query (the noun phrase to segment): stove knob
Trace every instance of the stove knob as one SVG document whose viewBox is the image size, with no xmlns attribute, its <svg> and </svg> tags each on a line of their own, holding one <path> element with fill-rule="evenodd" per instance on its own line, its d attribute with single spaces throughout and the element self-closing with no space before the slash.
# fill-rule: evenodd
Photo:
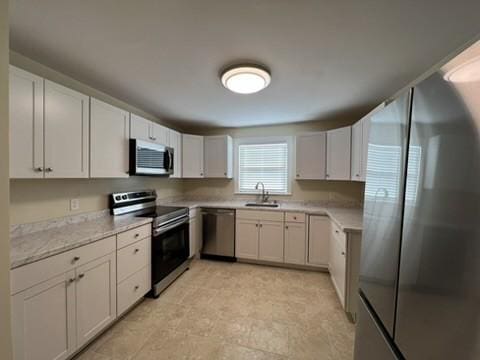
<svg viewBox="0 0 480 360">
<path fill-rule="evenodd" d="M 116 197 L 115 195 L 115 200 L 118 201 L 122 200 L 121 199 L 121 196 L 117 195 Z"/>
<path fill-rule="evenodd" d="M 127 195 L 122 195 L 122 199 L 124 200 L 127 200 Z"/>
</svg>

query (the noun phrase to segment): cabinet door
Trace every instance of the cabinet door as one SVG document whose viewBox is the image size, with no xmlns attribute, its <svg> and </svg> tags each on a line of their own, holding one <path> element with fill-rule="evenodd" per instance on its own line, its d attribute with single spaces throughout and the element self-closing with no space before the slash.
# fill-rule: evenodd
<svg viewBox="0 0 480 360">
<path fill-rule="evenodd" d="M 296 137 L 296 180 L 307 179 L 325 179 L 326 171 L 326 132 L 321 132 L 319 133 L 315 133 L 300 135 Z"/>
<path fill-rule="evenodd" d="M 73 271 L 55 277 L 31 288 L 12 296 L 12 324 L 14 355 L 14 360 L 59 360 L 68 358 L 76 349 L 75 338 L 75 280 Z"/>
<path fill-rule="evenodd" d="M 205 177 L 212 178 L 231 178 L 233 171 L 232 160 L 233 162 L 233 144 L 231 136 L 209 136 L 205 138 L 204 150 L 205 148 Z"/>
<path fill-rule="evenodd" d="M 101 177 L 116 178 L 128 177 L 129 163 L 129 146 L 128 142 L 129 136 L 129 125 L 128 112 L 98 100 L 91 98 L 91 105 L 90 130 L 90 177 L 99 178 Z"/>
<path fill-rule="evenodd" d="M 259 226 L 260 226 L 259 239 L 259 254 L 258 258 L 261 260 L 277 262 L 284 262 L 284 227 L 283 222 L 278 222 L 262 221 Z"/>
<path fill-rule="evenodd" d="M 152 122 L 151 125 L 151 134 L 153 142 L 154 142 L 161 145 L 168 146 L 169 144 L 169 129 L 159 124 Z"/>
<path fill-rule="evenodd" d="M 174 149 L 174 171 L 172 175 L 169 176 L 172 178 L 182 178 L 182 137 L 180 133 L 170 129 L 169 134 L 169 146 Z"/>
<path fill-rule="evenodd" d="M 44 108 L 45 138 L 45 177 L 50 178 L 84 178 L 88 177 L 88 168 L 89 158 L 88 154 L 89 146 L 88 97 L 80 93 L 49 81 L 45 79 Z"/>
<path fill-rule="evenodd" d="M 200 250 L 198 246 L 198 230 L 197 232 L 198 225 L 198 221 L 196 217 L 190 219 L 189 228 L 189 257 L 191 258 L 195 256 Z"/>
<path fill-rule="evenodd" d="M 116 253 L 108 255 L 76 268 L 76 316 L 77 346 L 80 347 L 90 340 L 100 332 L 115 319 L 116 315 Z"/>
<path fill-rule="evenodd" d="M 363 161 L 363 120 L 360 120 L 352 126 L 351 151 L 351 180 L 358 181 L 362 181 Z"/>
<path fill-rule="evenodd" d="M 239 258 L 251 259 L 255 259 L 255 260 L 259 258 L 259 225 L 257 221 L 253 220 L 245 220 L 236 218 L 236 223 L 235 256 Z"/>
<path fill-rule="evenodd" d="M 326 176 L 327 180 L 350 180 L 351 160 L 351 126 L 328 131 L 327 134 L 327 171 Z"/>
<path fill-rule="evenodd" d="M 10 66 L 9 83 L 9 102 L 10 134 L 10 178 L 43 178 L 44 174 L 43 170 L 44 164 L 44 144 L 43 137 L 44 133 L 43 112 L 43 79 L 20 69 Z"/>
<path fill-rule="evenodd" d="M 367 117 L 363 119 L 362 124 L 362 160 L 361 179 L 362 181 L 366 181 L 367 166 L 368 152 L 368 146 L 370 130 L 370 126 L 371 118 Z"/>
<path fill-rule="evenodd" d="M 152 123 L 151 121 L 139 116 L 132 113 L 130 117 L 130 138 L 137 139 L 147 141 L 152 141 L 151 127 Z"/>
<path fill-rule="evenodd" d="M 330 219 L 326 216 L 309 216 L 309 227 L 308 250 L 308 264 L 313 265 L 328 267 L 329 259 L 329 249 L 330 227 Z"/>
<path fill-rule="evenodd" d="M 289 223 L 291 222 L 285 224 L 285 263 L 294 264 L 305 265 L 306 247 L 306 232 L 304 223 Z"/>
<path fill-rule="evenodd" d="M 183 178 L 199 178 L 204 176 L 204 140 L 203 136 L 190 135 L 182 134 L 182 167 L 183 169 L 182 174 Z"/>
<path fill-rule="evenodd" d="M 345 248 L 341 244 L 336 237 L 331 237 L 329 254 L 330 260 L 330 264 L 329 269 L 332 281 L 336 290 L 342 305 L 345 309 L 345 303 L 346 263 Z"/>
</svg>

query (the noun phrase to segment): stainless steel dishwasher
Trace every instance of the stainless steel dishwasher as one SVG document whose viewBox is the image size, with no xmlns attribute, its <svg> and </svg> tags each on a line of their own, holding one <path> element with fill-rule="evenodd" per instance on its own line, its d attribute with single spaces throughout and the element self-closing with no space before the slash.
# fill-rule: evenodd
<svg viewBox="0 0 480 360">
<path fill-rule="evenodd" d="M 201 254 L 201 258 L 206 258 L 222 260 L 235 261 L 235 210 L 227 209 L 202 209 L 203 241 L 203 246 Z"/>
</svg>

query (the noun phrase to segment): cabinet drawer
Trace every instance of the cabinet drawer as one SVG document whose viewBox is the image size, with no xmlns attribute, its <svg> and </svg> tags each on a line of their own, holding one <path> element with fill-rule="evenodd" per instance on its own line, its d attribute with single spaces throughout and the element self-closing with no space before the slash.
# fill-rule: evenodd
<svg viewBox="0 0 480 360">
<path fill-rule="evenodd" d="M 36 262 L 11 270 L 11 295 L 47 280 L 55 276 L 68 271 L 96 259 L 106 255 L 115 251 L 115 235 L 92 243 Z"/>
<path fill-rule="evenodd" d="M 250 220 L 259 220 L 274 221 L 283 222 L 284 216 L 284 212 L 278 211 L 271 211 L 251 210 L 237 210 L 236 213 L 237 218 L 241 219 Z"/>
<path fill-rule="evenodd" d="M 305 223 L 305 213 L 293 212 L 286 212 L 285 215 L 285 221 L 288 222 L 292 222 Z"/>
<path fill-rule="evenodd" d="M 346 236 L 345 232 L 341 230 L 341 229 L 337 224 L 332 221 L 331 222 L 331 238 L 339 243 L 339 245 L 342 251 L 346 251 Z"/>
<path fill-rule="evenodd" d="M 129 245 L 140 240 L 151 236 L 151 224 L 147 224 L 124 232 L 117 235 L 117 248 L 119 249 Z"/>
<path fill-rule="evenodd" d="M 148 266 L 130 276 L 117 286 L 117 315 L 119 316 L 123 313 L 145 295 L 150 289 L 150 266 Z"/>
<path fill-rule="evenodd" d="M 146 266 L 150 264 L 151 250 L 151 238 L 146 238 L 121 249 L 117 251 L 117 283 L 121 282 L 133 274 Z"/>
</svg>

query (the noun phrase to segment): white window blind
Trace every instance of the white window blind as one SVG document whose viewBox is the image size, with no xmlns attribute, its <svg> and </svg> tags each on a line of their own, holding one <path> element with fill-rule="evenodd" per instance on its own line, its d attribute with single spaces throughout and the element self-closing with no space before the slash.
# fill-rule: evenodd
<svg viewBox="0 0 480 360">
<path fill-rule="evenodd" d="M 263 182 L 265 189 L 271 193 L 278 194 L 287 194 L 289 191 L 288 143 L 286 141 L 277 143 L 243 144 L 238 146 L 238 192 L 250 193 L 255 192 L 255 185 L 259 182 Z"/>
<path fill-rule="evenodd" d="M 368 147 L 367 177 L 365 192 L 366 197 L 382 197 L 385 201 L 398 199 L 400 192 L 400 177 L 404 175 L 400 168 L 402 147 L 398 146 L 393 146 L 369 144 Z M 420 175 L 421 155 L 421 147 L 417 146 L 410 146 L 408 164 L 408 173 L 405 197 L 406 201 L 415 201 L 417 194 Z"/>
</svg>

